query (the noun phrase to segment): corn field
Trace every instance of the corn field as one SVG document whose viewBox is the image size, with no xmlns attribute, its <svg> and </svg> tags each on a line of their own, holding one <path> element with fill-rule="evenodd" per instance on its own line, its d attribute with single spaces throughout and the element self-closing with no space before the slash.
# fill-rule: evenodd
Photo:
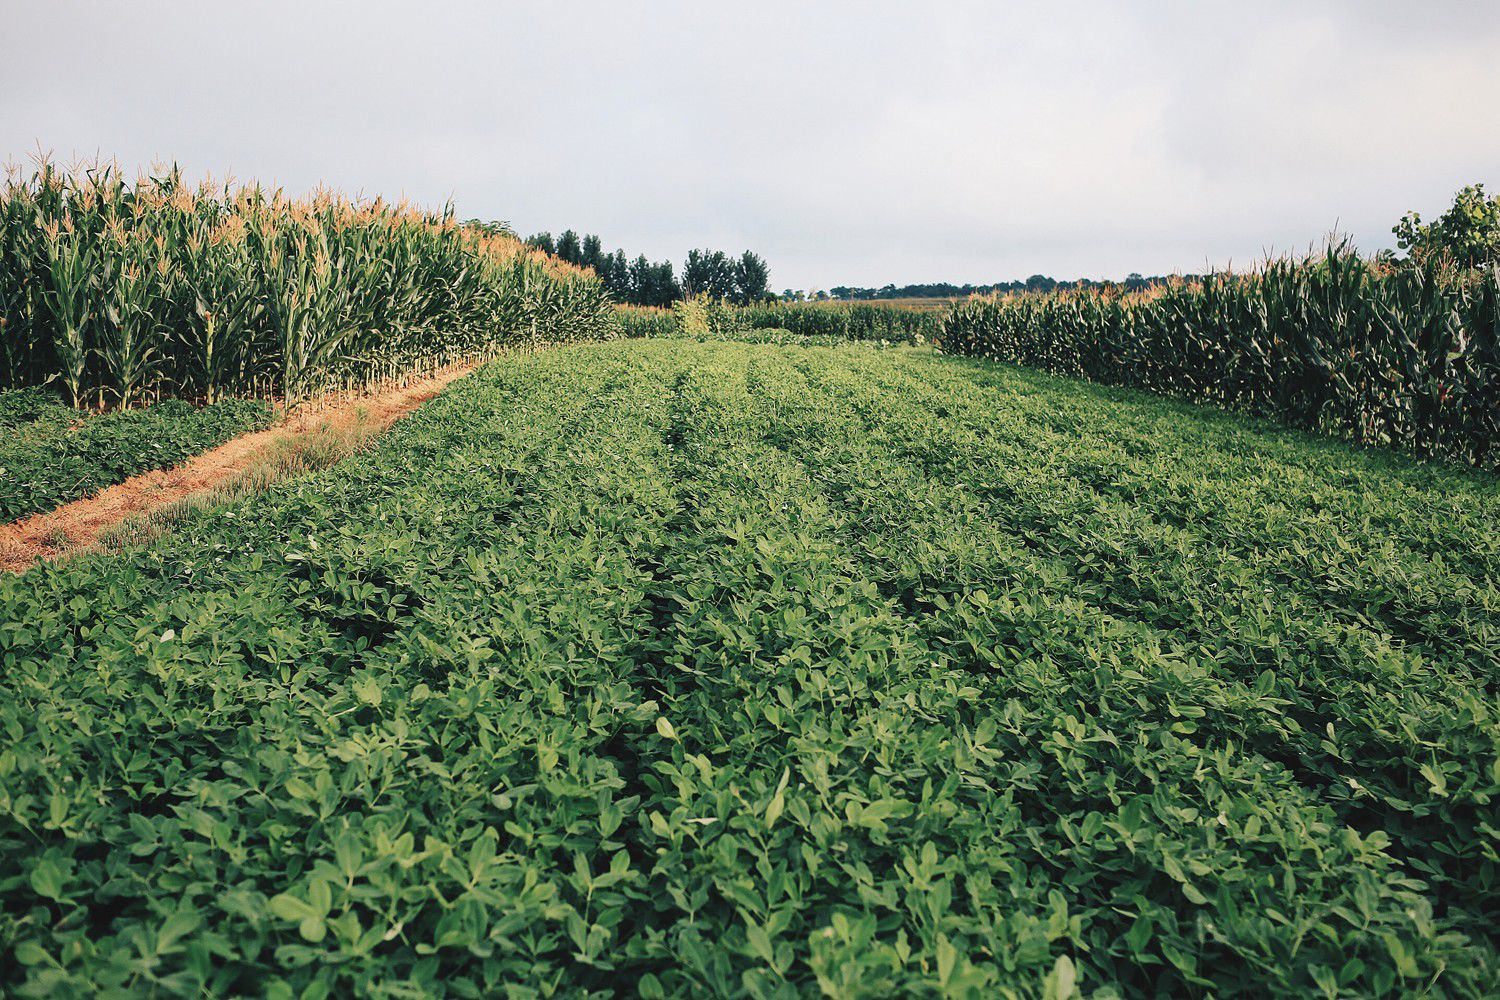
<svg viewBox="0 0 1500 1000">
<path fill-rule="evenodd" d="M 226 395 L 279 396 L 291 401 L 322 390 L 360 387 L 459 361 L 481 359 L 506 346 L 613 336 L 617 329 L 606 293 L 593 274 L 555 260 L 489 228 L 459 224 L 448 209 L 438 215 L 381 200 L 354 200 L 325 190 L 300 200 L 255 184 L 186 184 L 177 169 L 128 183 L 110 166 L 63 171 L 44 161 L 29 173 L 10 171 L 0 192 L 0 388 L 54 384 L 73 405 L 124 406 L 168 396 L 213 401 Z"/>
<path fill-rule="evenodd" d="M 982 298 L 956 304 L 943 322 L 942 349 L 1164 394 L 1274 417 L 1290 425 L 1426 455 L 1442 455 L 1490 467 L 1500 466 L 1500 272 L 1459 272 L 1437 266 L 1387 266 L 1364 259 L 1345 244 L 1332 242 L 1324 251 L 1306 258 L 1275 259 L 1249 274 L 1222 274 L 1137 295 L 1095 291 Z"/>
<path fill-rule="evenodd" d="M 939 332 L 942 319 L 941 312 L 880 305 L 837 303 L 757 303 L 741 306 L 700 294 L 673 302 L 672 308 L 619 307 L 618 317 L 627 336 L 643 337 L 682 334 L 695 337 L 714 336 L 766 329 L 783 330 L 800 337 L 824 337 L 836 340 L 879 341 L 914 343 L 933 339 Z"/>
<path fill-rule="evenodd" d="M 933 339 L 938 333 L 943 313 L 935 311 L 860 303 L 757 303 L 736 310 L 736 316 L 743 327 L 752 329 L 779 328 L 804 336 L 820 335 L 852 340 L 888 341 L 902 343 Z"/>
<path fill-rule="evenodd" d="M 623 304 L 615 306 L 615 313 L 622 336 L 629 338 L 656 337 L 669 337 L 677 333 L 677 324 L 676 315 L 672 309 L 663 307 Z"/>
</svg>

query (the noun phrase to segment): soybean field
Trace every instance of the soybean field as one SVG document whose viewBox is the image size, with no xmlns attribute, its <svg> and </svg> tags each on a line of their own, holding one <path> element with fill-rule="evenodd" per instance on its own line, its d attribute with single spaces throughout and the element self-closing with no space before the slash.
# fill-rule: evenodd
<svg viewBox="0 0 1500 1000">
<path fill-rule="evenodd" d="M 999 997 L 1491 995 L 1499 978 L 1500 480 L 1486 471 L 1357 448 L 1237 414 L 912 347 L 631 339 L 502 356 L 452 386 L 351 460 L 192 516 L 153 544 L 43 565 L 0 584 L 0 992 L 16 995 Z"/>
</svg>

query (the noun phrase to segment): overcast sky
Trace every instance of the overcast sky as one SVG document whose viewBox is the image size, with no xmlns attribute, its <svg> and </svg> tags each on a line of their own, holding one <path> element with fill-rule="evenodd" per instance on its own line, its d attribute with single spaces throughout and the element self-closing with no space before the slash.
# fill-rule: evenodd
<svg viewBox="0 0 1500 1000">
<path fill-rule="evenodd" d="M 1436 215 L 1465 182 L 1500 187 L 1500 2 L 1180 3 L 696 3 L 300 2 L 185 3 L 7 0 L 0 40 L 0 155 L 20 161 L 36 149 L 117 159 L 128 168 L 174 159 L 192 174 L 233 172 L 303 191 L 323 180 L 346 191 L 408 196 L 427 205 L 453 198 L 461 215 L 509 220 L 522 233 L 570 228 L 601 233 L 606 243 L 680 262 L 688 247 L 753 248 L 768 258 L 775 288 L 946 281 L 1181 272 L 1308 246 L 1337 224 L 1370 250 L 1390 244 L 1390 228 L 1407 208 Z"/>
</svg>

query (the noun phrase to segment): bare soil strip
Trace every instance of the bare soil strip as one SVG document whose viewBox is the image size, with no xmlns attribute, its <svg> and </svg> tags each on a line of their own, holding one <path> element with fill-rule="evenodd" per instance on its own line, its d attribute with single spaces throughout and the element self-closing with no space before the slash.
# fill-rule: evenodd
<svg viewBox="0 0 1500 1000">
<path fill-rule="evenodd" d="M 148 514 L 168 504 L 221 485 L 258 464 L 277 449 L 301 436 L 359 426 L 378 433 L 477 366 L 463 363 L 422 378 L 356 396 L 338 392 L 301 406 L 274 427 L 246 434 L 199 455 L 174 468 L 141 473 L 96 494 L 0 527 L 0 571 L 22 572 L 36 562 L 93 546 L 103 532 L 134 515 Z"/>
</svg>

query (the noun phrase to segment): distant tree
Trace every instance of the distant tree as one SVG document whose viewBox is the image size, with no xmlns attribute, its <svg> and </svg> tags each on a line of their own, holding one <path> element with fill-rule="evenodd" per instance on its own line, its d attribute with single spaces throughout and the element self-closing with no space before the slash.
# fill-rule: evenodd
<svg viewBox="0 0 1500 1000">
<path fill-rule="evenodd" d="M 642 254 L 628 265 L 628 291 L 621 299 L 633 304 L 652 306 L 666 306 L 682 297 L 682 292 L 675 279 L 673 265 L 669 262 L 652 263 Z"/>
<path fill-rule="evenodd" d="M 695 250 L 689 252 L 683 271 L 682 284 L 685 295 L 707 295 L 716 299 L 735 300 L 737 295 L 736 264 L 723 251 Z"/>
<path fill-rule="evenodd" d="M 467 227 L 480 230 L 491 236 L 501 236 L 515 238 L 517 234 L 508 222 L 497 220 L 468 219 L 462 224 Z"/>
<path fill-rule="evenodd" d="M 985 284 L 959 284 L 944 282 L 897 286 L 890 284 L 879 287 L 834 286 L 830 291 L 834 299 L 849 301 L 913 298 L 959 298 L 979 294 L 1006 294 L 1028 290 L 1045 291 L 1079 288 L 1096 288 L 1109 283 L 1086 278 L 1071 280 L 1056 280 L 1044 275 L 1034 275 L 1026 281 L 1008 281 Z M 1165 283 L 1171 279 L 1165 276 L 1144 276 L 1133 274 L 1121 285 L 1135 289 L 1144 289 Z"/>
<path fill-rule="evenodd" d="M 629 290 L 626 301 L 641 305 L 651 305 L 656 304 L 650 300 L 650 292 L 653 278 L 652 273 L 652 263 L 641 253 L 629 266 L 628 284 Z"/>
<path fill-rule="evenodd" d="M 676 277 L 674 265 L 667 260 L 653 264 L 652 271 L 653 276 L 651 290 L 652 298 L 649 304 L 657 306 L 667 306 L 684 297 L 684 292 Z"/>
<path fill-rule="evenodd" d="M 683 297 L 683 289 L 676 279 L 672 263 L 668 261 L 663 261 L 653 267 L 655 275 L 653 291 L 654 299 L 650 304 L 660 306 L 667 306 Z"/>
<path fill-rule="evenodd" d="M 739 291 L 738 278 L 738 260 L 721 251 L 715 251 L 712 256 L 714 264 L 714 283 L 713 292 L 718 297 L 732 302 L 738 300 Z"/>
<path fill-rule="evenodd" d="M 760 300 L 766 296 L 769 284 L 769 270 L 764 260 L 758 254 L 745 250 L 735 265 L 734 270 L 735 293 L 733 297 L 734 301 L 741 305 Z"/>
<path fill-rule="evenodd" d="M 1416 260 L 1449 260 L 1463 267 L 1472 268 L 1500 262 L 1500 196 L 1487 197 L 1482 183 L 1463 187 L 1456 195 L 1452 206 L 1434 222 L 1424 224 L 1416 211 L 1409 212 L 1392 228 L 1399 247 Z"/>
<path fill-rule="evenodd" d="M 623 250 L 617 249 L 609 258 L 610 283 L 607 284 L 608 289 L 617 301 L 626 302 L 631 301 L 631 289 L 629 264 Z"/>
<path fill-rule="evenodd" d="M 563 232 L 558 239 L 556 246 L 556 256 L 569 263 L 576 264 L 580 263 L 582 258 L 582 250 L 579 235 L 574 231 L 570 229 Z"/>
<path fill-rule="evenodd" d="M 619 292 L 620 279 L 616 276 L 614 255 L 601 253 L 593 267 L 608 293 L 618 301 L 624 301 Z"/>
<path fill-rule="evenodd" d="M 671 261 L 652 262 L 643 253 L 631 260 L 622 249 L 606 250 L 599 235 L 591 234 L 580 235 L 570 228 L 554 239 L 550 232 L 537 233 L 526 240 L 528 244 L 575 265 L 592 268 L 611 297 L 617 302 L 665 307 L 684 296 L 684 286 L 678 283 Z M 684 270 L 684 282 L 693 294 L 702 293 L 736 302 L 754 301 L 769 295 L 769 272 L 764 260 L 757 254 L 747 250 L 735 259 L 720 251 L 692 250 Z"/>
<path fill-rule="evenodd" d="M 694 249 L 689 251 L 682 272 L 682 285 L 686 295 L 691 296 L 704 292 L 710 280 L 710 268 L 702 251 Z"/>
<path fill-rule="evenodd" d="M 582 238 L 579 263 L 583 266 L 593 268 L 596 272 L 600 271 L 604 255 L 601 238 L 594 234 L 588 234 Z"/>
</svg>

